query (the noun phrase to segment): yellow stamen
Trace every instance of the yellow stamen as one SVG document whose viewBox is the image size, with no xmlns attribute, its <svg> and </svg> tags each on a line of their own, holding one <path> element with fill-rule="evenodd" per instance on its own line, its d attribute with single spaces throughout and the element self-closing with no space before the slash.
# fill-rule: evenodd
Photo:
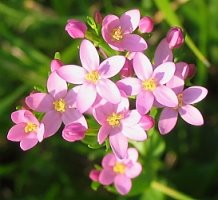
<svg viewBox="0 0 218 200">
<path fill-rule="evenodd" d="M 29 133 L 35 131 L 37 131 L 35 130 L 39 127 L 37 125 L 31 122 L 28 122 L 25 127 L 24 129 L 25 133 Z"/>
<path fill-rule="evenodd" d="M 118 162 L 114 165 L 113 170 L 116 174 L 117 173 L 124 174 L 125 172 L 125 168 L 127 167 L 123 164 Z"/>
<path fill-rule="evenodd" d="M 65 112 L 66 106 L 66 104 L 64 100 L 62 99 L 58 99 L 60 100 L 57 100 L 53 102 L 54 106 L 54 109 L 59 112 Z"/>
<path fill-rule="evenodd" d="M 156 82 L 152 77 L 151 79 L 145 80 L 142 82 L 142 85 L 145 90 L 150 91 L 154 91 L 156 88 L 157 87 Z"/>
<path fill-rule="evenodd" d="M 87 80 L 93 83 L 96 83 L 99 79 L 100 78 L 99 75 L 98 71 L 93 71 L 91 72 L 85 75 L 87 76 L 85 76 L 86 80 Z"/>
<path fill-rule="evenodd" d="M 120 121 L 123 117 L 123 115 L 115 113 L 112 113 L 108 118 L 107 116 L 107 121 L 110 126 L 115 127 L 116 127 L 120 125 Z"/>
<path fill-rule="evenodd" d="M 178 106 L 179 108 L 183 106 L 183 94 L 181 93 L 177 95 L 178 101 Z"/>
<path fill-rule="evenodd" d="M 112 30 L 112 34 L 111 34 L 113 39 L 117 41 L 121 40 L 123 37 L 123 33 L 121 27 L 117 27 L 119 28 L 116 28 Z"/>
</svg>

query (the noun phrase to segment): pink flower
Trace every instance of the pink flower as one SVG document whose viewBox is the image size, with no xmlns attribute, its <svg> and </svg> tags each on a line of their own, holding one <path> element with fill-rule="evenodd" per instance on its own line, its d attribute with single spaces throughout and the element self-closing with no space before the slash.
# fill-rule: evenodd
<svg viewBox="0 0 218 200">
<path fill-rule="evenodd" d="M 27 150 L 33 147 L 39 142 L 43 141 L 44 131 L 44 124 L 40 123 L 36 118 L 30 111 L 26 110 L 19 110 L 12 113 L 11 116 L 12 121 L 16 124 L 9 131 L 7 137 L 7 139 L 15 142 L 20 142 L 20 146 L 22 150 Z"/>
<path fill-rule="evenodd" d="M 163 63 L 158 66 L 153 70 L 152 65 L 149 60 L 145 55 L 140 52 L 137 52 L 133 60 L 133 67 L 136 74 L 137 78 L 126 78 L 117 82 L 118 87 L 125 92 L 128 96 L 137 95 L 136 100 L 136 108 L 141 115 L 148 113 L 153 105 L 155 99 L 159 103 L 165 106 L 170 107 L 175 107 L 178 103 L 177 97 L 173 91 L 169 88 L 164 85 L 173 77 L 175 70 L 175 64 L 172 62 L 167 62 Z"/>
<path fill-rule="evenodd" d="M 117 157 L 121 159 L 125 157 L 127 152 L 128 144 L 128 138 L 133 140 L 140 141 L 144 141 L 147 137 L 146 133 L 143 129 L 139 124 L 140 118 L 141 120 L 141 115 L 135 110 L 129 110 L 129 103 L 127 98 L 122 98 L 122 101 L 118 104 L 112 104 L 108 102 L 94 109 L 94 113 L 93 114 L 95 118 L 101 126 L 98 133 L 98 140 L 99 144 L 103 143 L 108 136 L 109 138 L 110 146 Z"/>
<path fill-rule="evenodd" d="M 109 15 L 104 18 L 102 24 L 102 35 L 104 39 L 109 45 L 113 49 L 118 51 L 122 51 L 126 50 L 132 52 L 136 52 L 145 50 L 147 48 L 147 44 L 143 38 L 136 34 L 132 34 L 134 30 L 138 27 L 140 19 L 140 14 L 139 10 L 133 9 L 135 10 L 130 10 L 126 12 L 119 18 L 117 16 L 113 15 Z"/>
<path fill-rule="evenodd" d="M 47 84 L 48 93 L 35 93 L 31 94 L 27 97 L 26 97 L 25 101 L 28 106 L 35 111 L 40 112 L 46 112 L 42 120 L 45 126 L 45 137 L 49 137 L 56 133 L 60 127 L 63 121 L 66 126 L 70 123 L 75 122 L 81 123 L 83 126 L 87 127 L 86 121 L 83 115 L 79 111 L 75 109 L 76 91 L 75 93 L 76 88 L 67 91 L 67 83 L 61 78 L 57 75 L 55 70 L 55 72 L 51 73 L 48 79 Z"/>
<path fill-rule="evenodd" d="M 171 28 L 168 32 L 167 35 L 167 37 L 166 38 L 170 48 L 172 49 L 175 48 L 179 48 L 184 42 L 184 38 L 183 33 L 181 29 L 182 28 L 176 27 Z"/>
<path fill-rule="evenodd" d="M 111 153 L 106 155 L 103 159 L 102 162 L 102 166 L 103 168 L 99 176 L 99 182 L 104 185 L 109 185 L 113 183 L 117 191 L 122 195 L 126 195 L 130 191 L 132 186 L 132 182 L 131 179 L 136 177 L 141 173 L 142 169 L 141 163 L 137 162 L 138 157 L 138 153 L 136 149 L 134 148 L 129 148 L 127 152 L 127 156 L 123 160 L 119 160 L 115 155 Z"/>
<path fill-rule="evenodd" d="M 108 101 L 115 104 L 120 102 L 121 97 L 120 92 L 116 85 L 109 79 L 119 73 L 125 62 L 125 56 L 114 56 L 109 58 L 105 60 L 99 65 L 99 56 L 97 50 L 91 42 L 87 40 L 83 40 L 80 47 L 80 56 L 81 62 L 83 67 L 78 66 L 74 65 L 67 65 L 63 66 L 57 71 L 58 75 L 68 82 L 75 84 L 82 84 L 79 89 L 76 101 L 76 106 L 82 113 L 88 110 L 92 105 L 95 101 L 98 93 L 103 99 L 104 98 Z"/>
<path fill-rule="evenodd" d="M 71 37 L 75 39 L 78 38 L 84 38 L 87 30 L 87 27 L 85 23 L 81 21 L 73 19 L 70 19 L 65 27 L 65 29 Z"/>
<path fill-rule="evenodd" d="M 203 87 L 197 86 L 193 86 L 188 88 L 183 91 L 183 87 L 177 87 L 173 88 L 173 89 L 177 95 L 178 101 L 178 103 L 176 107 L 172 108 L 164 108 L 161 113 L 158 125 L 159 130 L 161 134 L 166 134 L 170 132 L 175 126 L 177 121 L 178 116 L 178 112 L 179 113 L 183 120 L 192 125 L 198 126 L 203 125 L 204 121 L 202 116 L 199 110 L 190 104 L 194 104 L 200 101 L 206 97 L 207 93 L 207 89 Z"/>
<path fill-rule="evenodd" d="M 147 16 L 146 16 L 142 18 L 141 17 L 139 24 L 139 31 L 142 33 L 148 33 L 152 32 L 154 25 L 154 23 L 151 17 Z"/>
</svg>

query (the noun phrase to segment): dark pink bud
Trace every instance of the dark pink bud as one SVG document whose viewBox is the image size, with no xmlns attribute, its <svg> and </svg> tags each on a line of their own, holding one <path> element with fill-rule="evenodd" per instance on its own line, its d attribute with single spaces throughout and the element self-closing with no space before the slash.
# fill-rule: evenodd
<svg viewBox="0 0 218 200">
<path fill-rule="evenodd" d="M 63 63 L 58 59 L 53 59 L 51 62 L 50 67 L 51 65 L 51 72 L 53 72 L 60 68 L 62 65 L 63 67 Z"/>
<path fill-rule="evenodd" d="M 196 73 L 197 70 L 195 64 L 188 64 L 189 68 L 189 72 L 187 76 L 187 78 L 191 78 L 190 79 L 194 77 Z"/>
<path fill-rule="evenodd" d="M 175 48 L 179 48 L 184 42 L 184 36 L 181 28 L 177 27 L 174 27 L 172 28 L 168 31 L 167 36 L 166 38 L 170 48 L 172 49 Z"/>
<path fill-rule="evenodd" d="M 152 128 L 153 128 L 155 122 L 153 118 L 152 117 L 148 115 L 143 115 L 145 116 L 142 116 L 139 122 L 139 124 L 143 129 L 147 131 L 148 130 Z"/>
<path fill-rule="evenodd" d="M 146 16 L 142 18 L 141 19 L 139 23 L 139 31 L 142 33 L 148 33 L 152 32 L 154 25 L 154 23 L 151 17 L 147 16 Z"/>
<path fill-rule="evenodd" d="M 99 182 L 99 180 L 100 170 L 92 169 L 89 174 L 89 177 L 92 181 Z"/>
<path fill-rule="evenodd" d="M 81 124 L 79 123 L 71 123 L 67 125 L 66 125 L 62 132 L 62 137 L 66 140 L 70 142 L 73 142 L 81 140 L 85 137 L 85 133 L 87 130 L 87 128 Z"/>
<path fill-rule="evenodd" d="M 85 23 L 81 21 L 73 19 L 70 19 L 65 27 L 65 29 L 71 37 L 75 39 L 78 38 L 84 38 L 87 30 L 87 27 Z"/>
<path fill-rule="evenodd" d="M 126 59 L 125 63 L 123 67 L 120 72 L 121 77 L 123 78 L 127 77 L 131 77 L 134 73 L 132 60 Z"/>
<path fill-rule="evenodd" d="M 96 23 L 101 25 L 103 20 L 101 13 L 98 11 L 97 10 L 94 14 L 94 19 Z"/>
</svg>

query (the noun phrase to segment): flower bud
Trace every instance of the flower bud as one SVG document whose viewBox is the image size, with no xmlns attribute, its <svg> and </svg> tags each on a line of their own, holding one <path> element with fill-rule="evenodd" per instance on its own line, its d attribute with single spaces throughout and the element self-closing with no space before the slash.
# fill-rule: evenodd
<svg viewBox="0 0 218 200">
<path fill-rule="evenodd" d="M 57 59 L 53 59 L 51 62 L 50 66 L 51 68 L 51 72 L 53 72 L 60 68 L 62 65 L 63 67 L 63 62 L 62 64 L 61 60 Z"/>
<path fill-rule="evenodd" d="M 70 19 L 65 27 L 65 29 L 71 37 L 75 39 L 78 38 L 84 38 L 87 30 L 87 27 L 85 23 L 78 20 L 72 19 Z"/>
<path fill-rule="evenodd" d="M 122 78 L 131 77 L 134 73 L 132 60 L 126 59 L 125 63 L 122 69 L 121 68 L 120 74 Z"/>
<path fill-rule="evenodd" d="M 153 128 L 155 122 L 153 118 L 152 117 L 148 115 L 143 115 L 145 116 L 142 116 L 139 122 L 139 124 L 143 129 L 147 131 L 148 130 L 152 128 Z"/>
<path fill-rule="evenodd" d="M 97 10 L 94 14 L 94 19 L 96 23 L 101 25 L 103 20 L 101 13 L 98 11 Z"/>
<path fill-rule="evenodd" d="M 152 32 L 154 25 L 154 23 L 151 17 L 147 16 L 146 16 L 142 18 L 141 19 L 139 23 L 139 31 L 142 33 L 148 33 Z"/>
<path fill-rule="evenodd" d="M 194 77 L 195 75 L 197 70 L 195 64 L 188 64 L 189 70 L 189 74 L 188 72 L 187 78 L 191 78 L 190 79 Z"/>
<path fill-rule="evenodd" d="M 92 169 L 89 174 L 89 177 L 92 181 L 99 182 L 99 176 L 101 171 L 100 170 Z"/>
<path fill-rule="evenodd" d="M 169 46 L 171 49 L 175 48 L 179 48 L 184 42 L 184 36 L 181 28 L 178 27 L 174 27 L 170 29 L 167 34 L 167 41 L 169 45 Z"/>
</svg>

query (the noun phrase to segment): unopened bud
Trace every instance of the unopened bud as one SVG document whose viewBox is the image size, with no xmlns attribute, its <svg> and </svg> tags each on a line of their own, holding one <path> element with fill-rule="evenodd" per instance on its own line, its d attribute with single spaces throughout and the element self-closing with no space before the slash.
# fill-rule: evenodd
<svg viewBox="0 0 218 200">
<path fill-rule="evenodd" d="M 170 29 L 167 34 L 167 41 L 169 45 L 169 46 L 171 49 L 175 48 L 179 48 L 184 42 L 184 36 L 181 28 L 178 27 L 174 27 Z"/>
<path fill-rule="evenodd" d="M 148 33 L 152 32 L 154 25 L 154 23 L 151 17 L 147 16 L 146 16 L 142 18 L 141 19 L 139 23 L 139 31 L 142 33 Z"/>
</svg>

